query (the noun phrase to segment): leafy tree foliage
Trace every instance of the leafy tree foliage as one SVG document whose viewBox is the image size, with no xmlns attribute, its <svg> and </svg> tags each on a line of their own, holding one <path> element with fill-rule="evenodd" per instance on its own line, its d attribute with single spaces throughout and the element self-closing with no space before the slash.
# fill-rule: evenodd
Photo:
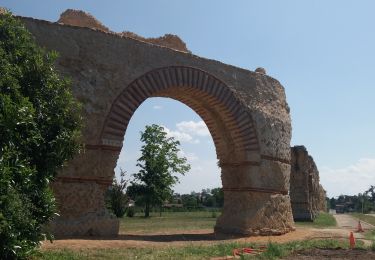
<svg viewBox="0 0 375 260">
<path fill-rule="evenodd" d="M 188 209 L 193 209 L 198 207 L 199 205 L 199 198 L 194 194 L 185 194 L 181 195 L 181 200 L 184 207 Z"/>
<path fill-rule="evenodd" d="M 368 197 L 369 200 L 373 203 L 375 203 L 375 186 L 371 185 L 369 189 L 365 191 L 364 195 Z"/>
<path fill-rule="evenodd" d="M 215 206 L 218 207 L 223 207 L 224 201 L 224 193 L 222 188 L 215 188 L 211 190 L 211 193 L 215 201 Z"/>
<path fill-rule="evenodd" d="M 141 149 L 141 156 L 138 160 L 137 166 L 140 167 L 140 171 L 134 175 L 134 180 L 128 190 L 128 194 L 132 197 L 139 195 L 142 196 L 145 206 L 145 217 L 149 217 L 150 207 L 157 205 L 161 207 L 162 203 L 172 195 L 172 186 L 178 182 L 178 177 L 173 174 L 177 173 L 183 175 L 190 170 L 190 166 L 185 158 L 178 155 L 180 142 L 171 137 L 167 137 L 163 127 L 153 124 L 152 126 L 146 126 L 145 132 L 141 132 L 141 140 L 144 144 Z"/>
<path fill-rule="evenodd" d="M 129 181 L 125 179 L 125 173 L 121 168 L 121 178 L 119 182 L 117 181 L 115 177 L 114 178 L 112 186 L 109 188 L 106 194 L 106 198 L 107 206 L 118 218 L 122 218 L 125 214 L 127 210 L 127 204 L 129 200 L 129 199 L 126 193 L 126 189 L 128 182 Z"/>
<path fill-rule="evenodd" d="M 55 52 L 46 52 L 35 44 L 33 38 L 20 21 L 16 20 L 10 13 L 0 14 L 0 256 L 5 259 L 26 257 L 46 235 L 43 231 L 43 225 L 52 219 L 56 209 L 53 197 L 49 187 L 49 183 L 66 160 L 72 158 L 79 148 L 78 142 L 80 125 L 79 106 L 73 98 L 67 81 L 60 78 L 54 69 L 53 64 L 56 56 Z"/>
<path fill-rule="evenodd" d="M 363 193 L 359 193 L 358 195 L 341 195 L 336 198 L 333 197 L 329 199 L 329 204 L 331 209 L 335 209 L 337 207 L 341 207 L 344 212 L 355 212 L 368 213 L 372 211 L 375 211 L 375 186 L 370 185 L 370 188 Z"/>
</svg>

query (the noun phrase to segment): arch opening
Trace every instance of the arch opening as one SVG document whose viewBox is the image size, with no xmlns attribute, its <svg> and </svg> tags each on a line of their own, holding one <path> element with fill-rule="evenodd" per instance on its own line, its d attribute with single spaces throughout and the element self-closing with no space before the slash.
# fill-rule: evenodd
<svg viewBox="0 0 375 260">
<path fill-rule="evenodd" d="M 220 170 L 217 161 L 214 143 L 211 135 L 206 125 L 201 117 L 186 105 L 176 100 L 168 98 L 149 98 L 141 104 L 132 117 L 129 124 L 124 137 L 123 146 L 120 153 L 115 170 L 117 179 L 122 169 L 131 180 L 131 174 L 138 172 L 137 160 L 140 156 L 140 149 L 143 144 L 140 140 L 140 132 L 145 130 L 146 125 L 156 124 L 164 127 L 168 137 L 173 137 L 180 142 L 180 150 L 179 155 L 187 158 L 188 162 L 191 166 L 191 170 L 183 176 L 178 174 L 180 182 L 175 185 L 173 189 L 176 193 L 185 194 L 189 194 L 192 192 L 198 192 L 204 189 L 209 189 L 221 187 Z"/>
<path fill-rule="evenodd" d="M 122 91 L 113 103 L 102 130 L 99 141 L 102 146 L 115 147 L 121 148 L 123 140 L 124 134 L 131 118 L 135 111 L 143 101 L 150 97 L 168 97 L 179 101 L 187 105 L 199 115 L 205 122 L 210 132 L 215 144 L 217 156 L 220 165 L 233 165 L 248 161 L 256 163 L 260 161 L 259 144 L 255 128 L 250 114 L 242 108 L 241 102 L 233 93 L 227 85 L 216 78 L 203 71 L 194 68 L 186 67 L 168 67 L 152 71 L 138 78 Z"/>
</svg>

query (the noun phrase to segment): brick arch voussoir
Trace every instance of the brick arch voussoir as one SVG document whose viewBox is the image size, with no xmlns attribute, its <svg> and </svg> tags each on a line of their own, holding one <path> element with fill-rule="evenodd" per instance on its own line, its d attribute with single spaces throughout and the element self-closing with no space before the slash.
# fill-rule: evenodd
<svg viewBox="0 0 375 260">
<path fill-rule="evenodd" d="M 207 96 L 207 101 L 210 105 L 224 108 L 227 115 L 224 121 L 238 150 L 246 152 L 259 152 L 259 142 L 254 122 L 251 115 L 243 106 L 242 102 L 238 99 L 230 88 L 222 81 L 209 73 L 199 69 L 191 67 L 179 66 L 171 66 L 153 70 L 139 77 L 129 84 L 119 95 L 114 101 L 106 118 L 100 137 L 100 145 L 115 150 L 121 150 L 123 138 L 130 119 L 135 111 L 144 100 L 150 97 L 157 96 L 164 91 L 163 97 L 169 88 L 181 88 L 181 90 L 187 87 L 195 89 L 203 95 Z M 215 130 L 210 129 L 211 132 Z"/>
</svg>

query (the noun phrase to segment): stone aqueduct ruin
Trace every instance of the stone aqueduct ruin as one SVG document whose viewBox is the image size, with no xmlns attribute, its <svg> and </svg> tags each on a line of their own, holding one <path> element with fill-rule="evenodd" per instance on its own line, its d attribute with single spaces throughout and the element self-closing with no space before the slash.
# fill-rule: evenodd
<svg viewBox="0 0 375 260">
<path fill-rule="evenodd" d="M 60 55 L 56 65 L 60 72 L 72 79 L 74 96 L 83 103 L 83 114 L 85 126 L 83 132 L 84 151 L 74 159 L 61 171 L 53 184 L 53 189 L 59 205 L 60 216 L 50 225 L 56 236 L 95 235 L 117 235 L 119 226 L 118 220 L 110 216 L 106 211 L 104 203 L 104 193 L 112 181 L 114 171 L 128 123 L 138 106 L 149 97 L 167 97 L 180 101 L 194 110 L 204 121 L 208 127 L 214 142 L 220 167 L 225 200 L 223 211 L 216 224 L 214 231 L 254 235 L 272 235 L 283 234 L 293 230 L 293 219 L 290 200 L 288 193 L 291 167 L 290 141 L 291 137 L 291 122 L 284 89 L 278 81 L 261 71 L 253 72 L 193 55 L 185 51 L 179 51 L 134 39 L 125 35 L 120 35 L 98 27 L 94 18 L 78 12 L 71 23 L 75 26 L 60 23 L 55 23 L 23 17 L 20 18 L 39 44 L 47 49 L 58 51 Z M 81 14 L 86 20 L 78 19 Z"/>
<path fill-rule="evenodd" d="M 303 146 L 295 146 L 291 148 L 291 166 L 290 187 L 290 191 L 289 193 L 291 200 L 292 211 L 294 220 L 299 221 L 312 221 L 316 218 L 320 211 L 326 211 L 326 192 L 320 183 L 319 176 L 319 172 L 313 158 L 308 154 L 307 149 Z"/>
</svg>

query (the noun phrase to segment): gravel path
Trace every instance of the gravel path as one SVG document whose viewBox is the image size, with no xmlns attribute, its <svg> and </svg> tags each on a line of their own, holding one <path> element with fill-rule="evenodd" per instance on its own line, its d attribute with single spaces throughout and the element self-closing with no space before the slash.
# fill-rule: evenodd
<svg viewBox="0 0 375 260">
<path fill-rule="evenodd" d="M 352 215 L 344 214 L 335 214 L 332 216 L 334 216 L 337 222 L 338 227 L 345 229 L 351 230 L 352 231 L 356 231 L 358 226 L 358 219 L 351 216 Z M 368 223 L 361 221 L 362 228 L 365 230 L 374 229 L 375 227 L 372 225 Z"/>
<path fill-rule="evenodd" d="M 372 242 L 366 239 L 365 238 L 364 233 L 356 232 L 358 229 L 358 224 L 359 220 L 350 215 L 346 214 L 334 214 L 333 216 L 335 217 L 337 224 L 338 228 L 342 230 L 347 232 L 349 234 L 352 230 L 354 233 L 354 237 L 361 240 L 366 244 L 364 245 L 370 246 Z M 375 226 L 363 221 L 361 221 L 361 225 L 363 230 L 366 231 L 366 230 L 375 229 Z"/>
</svg>

